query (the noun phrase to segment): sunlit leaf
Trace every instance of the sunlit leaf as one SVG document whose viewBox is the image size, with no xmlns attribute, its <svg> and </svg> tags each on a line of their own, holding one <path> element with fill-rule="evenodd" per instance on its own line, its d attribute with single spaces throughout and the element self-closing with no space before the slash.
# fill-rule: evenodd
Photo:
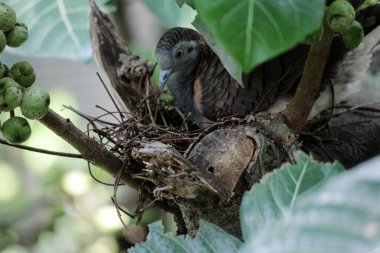
<svg viewBox="0 0 380 253">
<path fill-rule="evenodd" d="M 269 229 L 247 239 L 247 244 L 241 252 L 246 253 L 251 252 L 270 253 L 280 252 L 285 253 L 334 253 L 343 252 L 348 253 L 371 252 L 379 252 L 380 246 L 380 209 L 378 204 L 380 200 L 380 156 L 353 169 L 348 172 L 332 178 L 318 188 L 298 200 L 288 215 L 284 216 Z"/>
<path fill-rule="evenodd" d="M 302 152 L 299 156 L 299 162 L 295 165 L 287 164 L 269 174 L 259 183 L 254 185 L 252 189 L 246 193 L 243 199 L 240 212 L 242 231 L 245 239 L 252 238 L 265 230 L 270 229 L 279 220 L 287 216 L 301 196 L 343 170 L 343 167 L 338 163 L 329 163 L 325 164 L 316 162 Z"/>
</svg>

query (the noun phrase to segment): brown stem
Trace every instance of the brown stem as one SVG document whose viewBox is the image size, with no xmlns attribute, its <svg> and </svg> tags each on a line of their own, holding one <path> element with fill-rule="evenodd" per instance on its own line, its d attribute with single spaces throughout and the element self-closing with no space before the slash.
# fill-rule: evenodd
<svg viewBox="0 0 380 253">
<path fill-rule="evenodd" d="M 316 99 L 318 98 L 320 89 L 321 82 L 324 72 L 327 60 L 329 56 L 330 49 L 333 38 L 333 33 L 329 28 L 325 27 L 325 31 L 322 40 L 318 43 L 310 47 L 310 48 L 302 77 L 299 85 L 294 96 L 288 106 L 282 113 L 289 128 L 298 133 L 303 129 Z"/>
<path fill-rule="evenodd" d="M 79 151 L 83 158 L 87 160 L 93 164 L 105 170 L 111 174 L 115 177 L 117 176 L 119 172 L 123 167 L 123 161 L 106 149 L 100 144 L 73 125 L 69 119 L 65 119 L 53 111 L 49 109 L 48 113 L 39 121 Z M 122 181 L 132 188 L 137 189 L 138 185 L 136 181 L 127 173 L 123 173 Z"/>
</svg>

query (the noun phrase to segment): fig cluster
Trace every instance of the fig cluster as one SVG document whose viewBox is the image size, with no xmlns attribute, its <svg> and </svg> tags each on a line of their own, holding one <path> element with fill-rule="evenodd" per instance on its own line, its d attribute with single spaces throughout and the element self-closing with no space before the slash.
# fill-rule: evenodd
<svg viewBox="0 0 380 253">
<path fill-rule="evenodd" d="M 355 20 L 356 13 L 351 3 L 346 0 L 336 0 L 327 7 L 326 13 L 326 17 L 327 23 L 330 29 L 334 32 L 340 35 L 347 49 L 353 49 L 359 46 L 362 41 L 364 37 L 363 27 L 359 22 Z M 367 4 L 372 4 L 371 2 Z"/>
<path fill-rule="evenodd" d="M 28 27 L 24 24 L 16 20 L 16 14 L 12 7 L 4 3 L 0 3 L 0 52 L 2 52 L 5 48 L 7 44 L 10 47 L 18 47 L 22 45 L 28 38 Z"/>
<path fill-rule="evenodd" d="M 26 118 L 34 120 L 43 118 L 47 114 L 50 102 L 49 93 L 39 86 L 35 84 L 36 76 L 34 69 L 29 62 L 25 61 L 15 63 L 11 68 L 0 62 L 0 113 L 10 112 L 10 118 L 1 124 L 0 121 L 0 129 L 3 137 L 10 143 L 21 143 L 27 140 L 31 134 L 31 128 Z M 27 27 L 23 24 L 17 23 L 15 11 L 9 6 L 0 2 L 0 40 L 1 52 L 5 46 L 2 42 L 11 47 L 17 47 L 27 40 Z M 19 108 L 24 117 L 19 116 L 15 116 L 15 108 Z"/>
</svg>

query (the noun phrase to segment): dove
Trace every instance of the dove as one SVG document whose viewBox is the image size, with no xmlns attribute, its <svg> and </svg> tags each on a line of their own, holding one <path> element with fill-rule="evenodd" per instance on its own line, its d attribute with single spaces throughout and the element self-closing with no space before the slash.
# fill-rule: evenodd
<svg viewBox="0 0 380 253">
<path fill-rule="evenodd" d="M 155 52 L 157 62 L 160 67 L 159 89 L 163 90 L 165 86 L 173 96 L 177 105 L 183 113 L 190 114 L 192 120 L 202 128 L 207 126 L 225 116 L 254 114 L 263 111 L 278 112 L 287 104 L 282 101 L 289 101 L 299 82 L 307 57 L 309 46 L 302 44 L 297 45 L 293 48 L 259 65 L 249 73 L 242 76 L 243 87 L 230 75 L 217 55 L 207 44 L 201 34 L 192 29 L 176 27 L 165 32 L 158 41 Z M 380 6 L 376 5 L 357 17 L 363 25 L 366 36 L 358 48 L 351 50 L 347 50 L 339 38 L 334 39 L 323 80 L 322 87 L 326 87 L 328 83 L 333 83 L 336 92 L 343 96 L 335 96 L 335 102 L 341 101 L 351 93 L 356 91 L 359 81 L 370 65 L 373 53 L 380 40 L 380 29 L 377 25 L 380 12 Z M 320 111 L 331 106 L 331 89 L 326 89 L 321 94 L 312 111 L 312 115 L 316 115 Z"/>
</svg>

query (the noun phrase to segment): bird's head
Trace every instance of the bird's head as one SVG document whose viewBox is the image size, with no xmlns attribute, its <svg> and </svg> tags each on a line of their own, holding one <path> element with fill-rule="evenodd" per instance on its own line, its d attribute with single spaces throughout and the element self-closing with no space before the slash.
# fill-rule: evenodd
<svg viewBox="0 0 380 253">
<path fill-rule="evenodd" d="M 199 61 L 200 49 L 201 43 L 203 39 L 199 33 L 191 29 L 175 27 L 163 34 L 157 44 L 155 52 L 157 63 L 159 64 L 161 71 L 160 73 L 159 88 L 160 93 L 164 88 L 166 84 L 168 87 L 175 86 L 179 82 L 178 78 L 186 77 L 196 68 Z"/>
</svg>

